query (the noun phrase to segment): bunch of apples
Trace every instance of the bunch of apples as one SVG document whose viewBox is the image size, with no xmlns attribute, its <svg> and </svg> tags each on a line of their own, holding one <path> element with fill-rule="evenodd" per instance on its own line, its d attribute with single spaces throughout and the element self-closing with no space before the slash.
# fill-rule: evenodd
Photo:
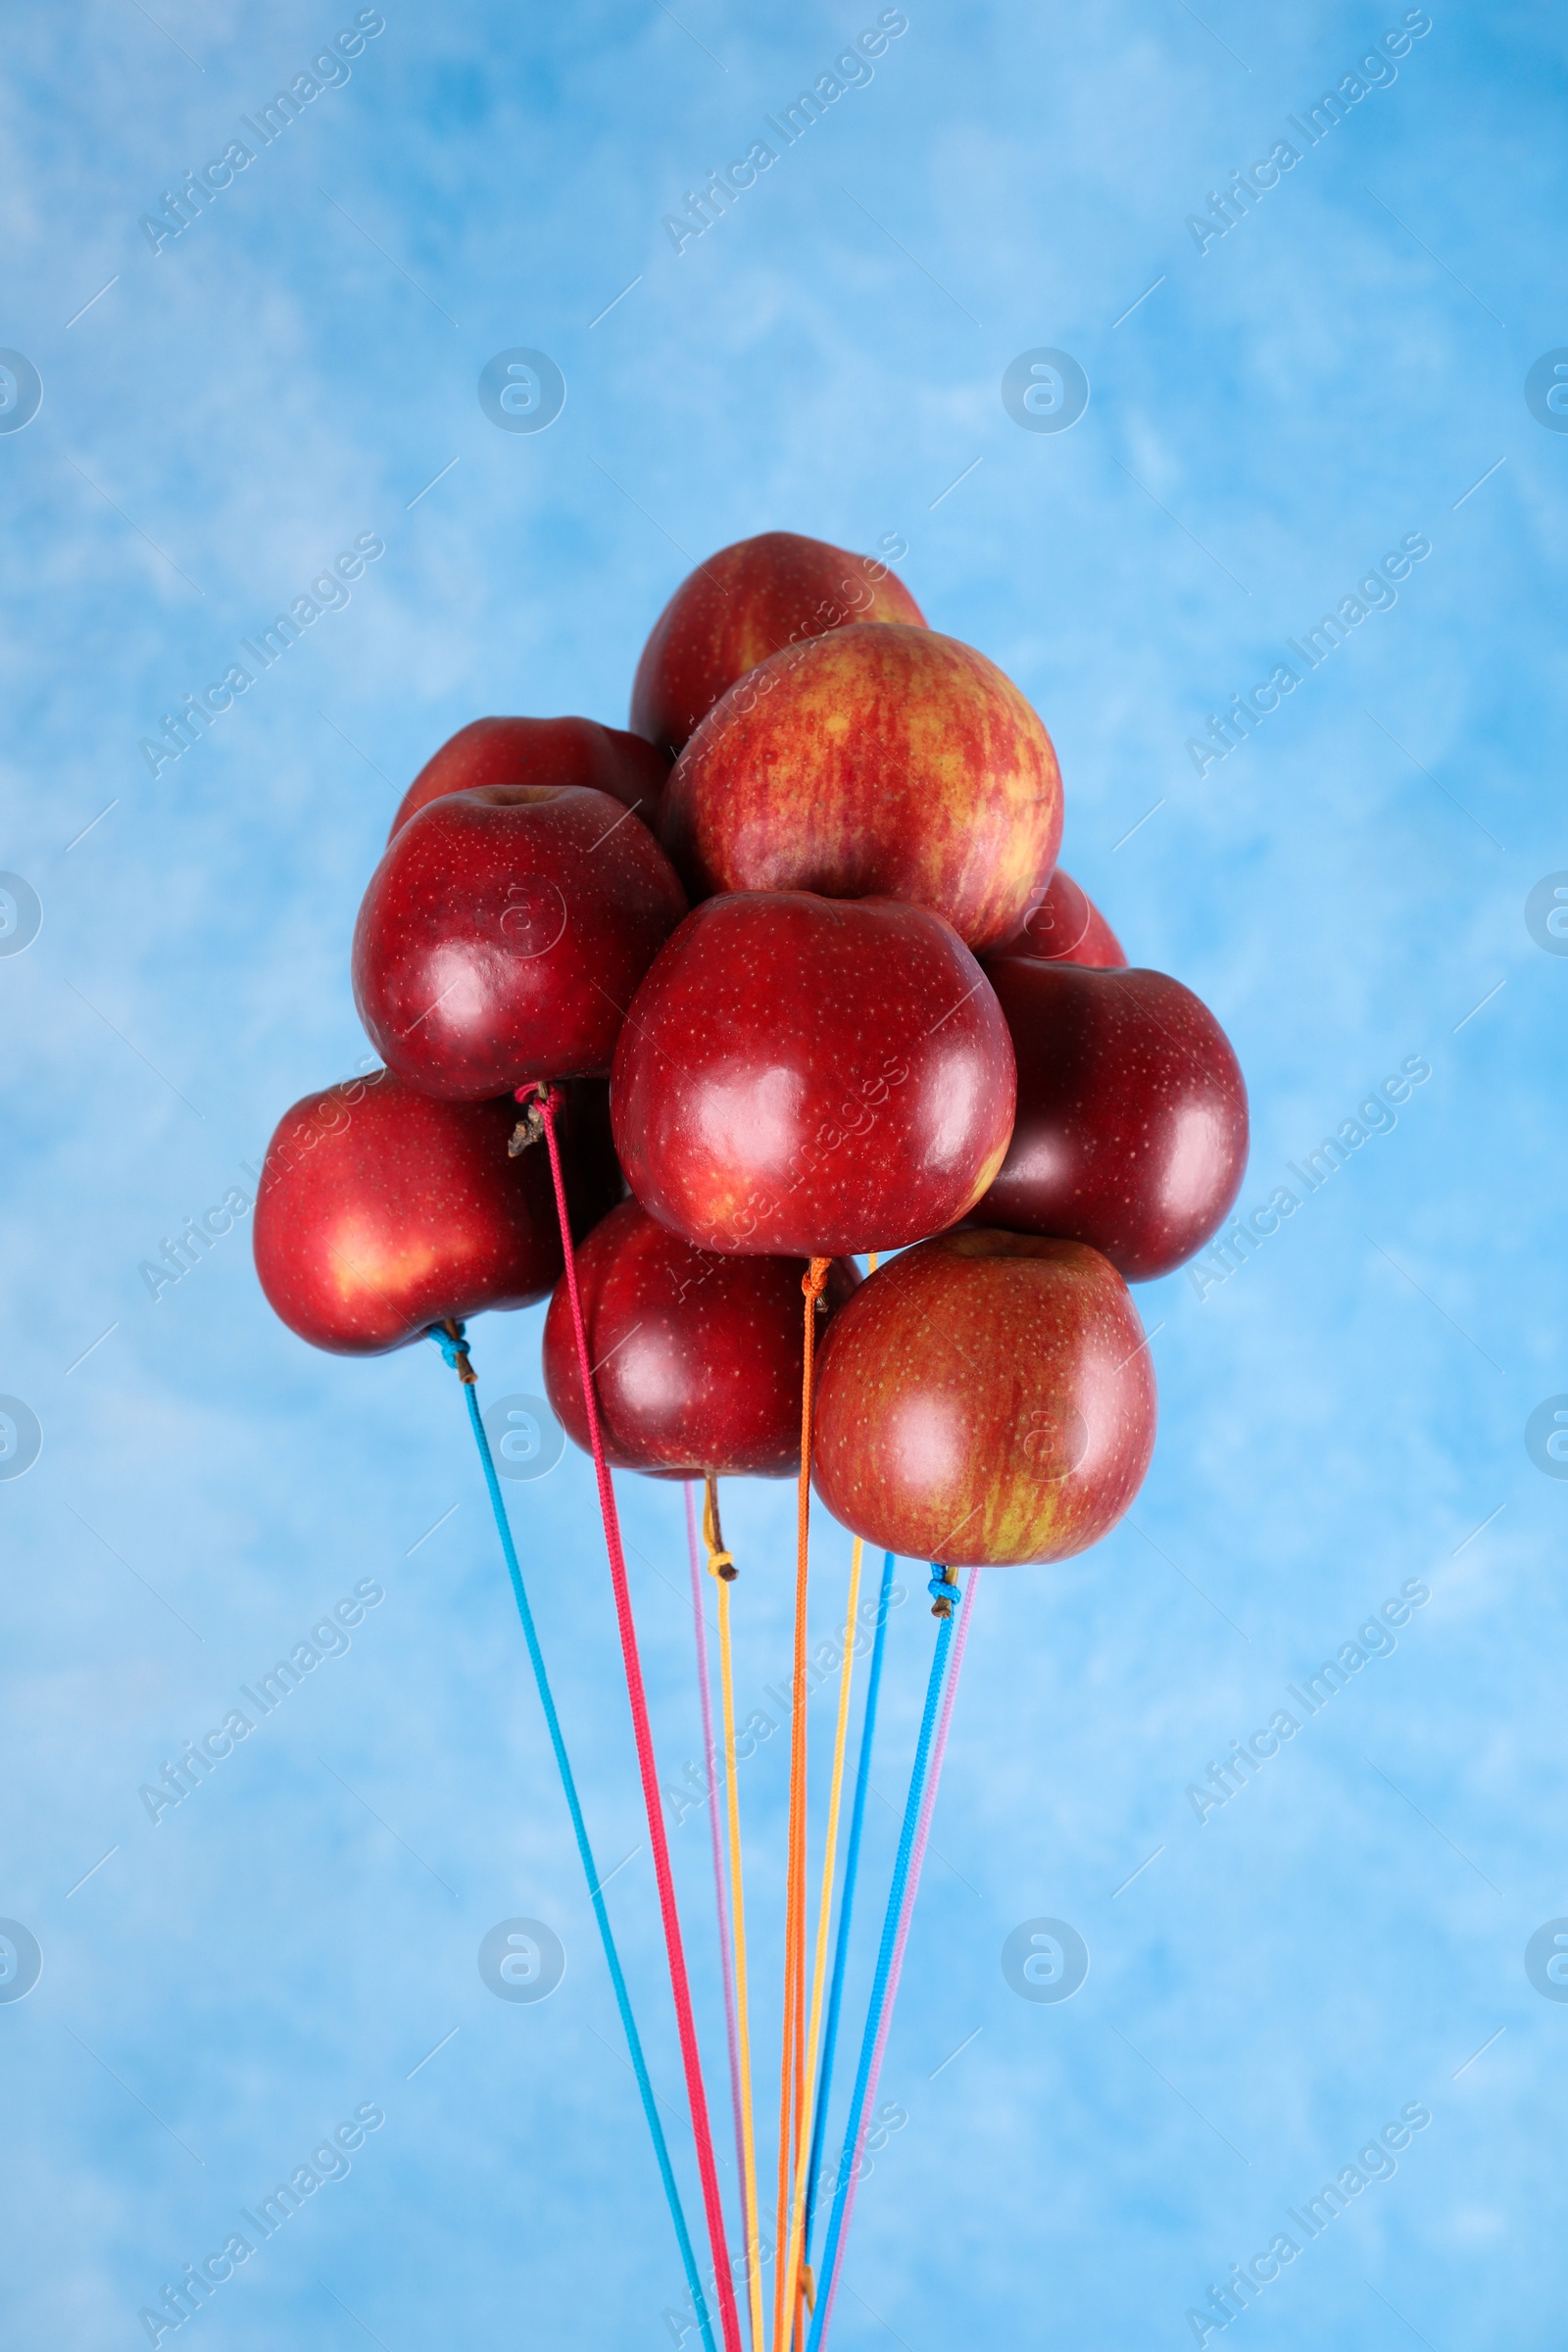
<svg viewBox="0 0 1568 2352">
<path fill-rule="evenodd" d="M 1152 1454 L 1156 1395 L 1143 1329 L 1127 1284 L 1169 1272 L 1207 1241 L 1234 1204 L 1249 1146 L 1246 1085 L 1220 1024 L 1179 980 L 1128 964 L 1107 923 L 1057 863 L 1063 794 L 1052 739 L 1026 699 L 983 654 L 934 630 L 887 565 L 792 533 L 770 532 L 720 551 L 685 579 L 658 619 L 635 673 L 628 733 L 579 718 L 476 719 L 446 743 L 409 787 L 361 907 L 353 945 L 354 998 L 385 1068 L 296 1103 L 270 1144 L 254 1223 L 260 1280 L 283 1322 L 315 1345 L 346 1353 L 389 1350 L 444 1321 L 555 1297 L 544 1327 L 544 1377 L 554 1409 L 579 1446 L 589 1438 L 550 1170 L 527 1104 L 554 1084 L 596 1398 L 611 1464 L 664 1477 L 790 1474 L 800 1468 L 804 1260 L 833 1260 L 822 1297 L 811 1473 L 827 1509 L 874 1546 L 954 1565 L 1056 1560 L 1097 1542 L 1129 1506 Z"/>
</svg>

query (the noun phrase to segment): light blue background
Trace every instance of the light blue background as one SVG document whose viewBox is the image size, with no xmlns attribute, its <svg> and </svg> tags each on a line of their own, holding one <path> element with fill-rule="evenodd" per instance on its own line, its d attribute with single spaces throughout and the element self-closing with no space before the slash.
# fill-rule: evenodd
<svg viewBox="0 0 1568 2352">
<path fill-rule="evenodd" d="M 1253 1095 L 1250 1207 L 1408 1054 L 1433 1076 L 1241 1272 L 1200 1300 L 1184 1275 L 1146 1290 L 1163 1425 L 1134 1520 L 1081 1562 L 986 1579 L 884 2090 L 908 2112 L 862 2193 L 836 2337 L 845 2346 L 1190 2344 L 1185 2315 L 1410 2101 L 1433 2123 L 1232 2328 L 1255 2348 L 1561 2342 L 1568 2015 L 1526 1982 L 1526 1937 L 1568 1907 L 1563 1486 L 1526 1456 L 1527 1414 L 1568 1385 L 1563 1320 L 1561 1043 L 1568 965 L 1526 932 L 1526 893 L 1568 862 L 1561 628 L 1567 443 L 1526 411 L 1525 369 L 1567 338 L 1562 35 L 1543 10 L 1440 6 L 1397 72 L 1201 257 L 1183 220 L 1358 59 L 1400 8 L 909 9 L 909 30 L 715 226 L 676 257 L 660 219 L 827 67 L 874 6 L 405 10 L 188 230 L 154 257 L 136 223 L 355 13 L 121 1 L 12 22 L 1 337 L 41 371 L 42 411 L 0 446 L 5 534 L 0 859 L 40 894 L 43 931 L 0 969 L 6 1057 L 3 1388 L 40 1416 L 42 1458 L 1 1493 L 6 1849 L 0 1907 L 39 1937 L 42 1981 L 1 2015 L 9 2341 L 62 2352 L 145 2342 L 136 2315 L 362 2101 L 387 2123 L 203 2314 L 210 2346 L 667 2345 L 681 2279 L 454 1385 L 430 1348 L 367 1364 L 311 1354 L 263 1306 L 242 1228 L 154 1304 L 137 1266 L 254 1163 L 280 1110 L 365 1055 L 346 974 L 353 911 L 406 781 L 450 730 L 476 713 L 578 711 L 618 723 L 643 634 L 691 560 L 761 527 L 908 544 L 901 569 L 934 624 L 985 648 L 1037 703 L 1069 792 L 1065 857 L 1142 960 L 1197 987 L 1236 1039 Z M 643 1837 L 588 1467 L 510 1489 L 606 1870 Z M 621 1491 L 665 1777 L 700 1754 L 680 1493 L 626 1480 Z M 387 1599 L 199 1792 L 152 1826 L 135 1792 L 359 1579 Z M 1434 552 L 1248 745 L 1199 779 L 1183 743 L 1409 531 Z M 362 532 L 387 554 L 191 752 L 151 778 L 137 742 Z M 1410 1577 L 1433 1597 L 1245 1792 L 1200 1825 L 1183 1791 Z M 785 1671 L 790 1495 L 762 1486 L 730 1496 L 743 1693 Z M 746 1768 L 761 2051 L 773 2046 L 785 1740 Z M 678 2118 L 678 2074 L 645 1850 L 612 1888 L 662 2091 Z M 565 1983 L 541 2006 L 493 1999 L 474 1965 L 482 1934 L 517 1913 L 551 1922 L 568 1949 Z M 1006 1934 L 1040 1914 L 1072 1921 L 1093 1957 L 1075 1999 L 1026 2004 L 1000 1973 Z M 1071 432 L 1020 431 L 999 397 L 1008 361 L 1042 344 L 1073 353 L 1094 390 Z M 497 431 L 475 396 L 484 363 L 516 344 L 548 351 L 569 390 L 547 433 Z M 721 2132 L 726 2106 L 702 1813 L 672 1831 Z M 881 1796 L 899 1797 L 932 1629 L 917 1591 L 894 1619 Z M 476 1328 L 485 1395 L 537 1390 L 537 1312 Z M 848 1540 L 822 1524 L 812 1634 L 841 1607 Z M 885 1884 L 894 1814 L 873 1803 L 867 1883 Z"/>
</svg>

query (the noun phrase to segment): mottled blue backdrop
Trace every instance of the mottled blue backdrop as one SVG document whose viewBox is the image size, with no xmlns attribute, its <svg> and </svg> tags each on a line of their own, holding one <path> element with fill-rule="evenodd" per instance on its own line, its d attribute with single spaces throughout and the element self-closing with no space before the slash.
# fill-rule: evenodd
<svg viewBox="0 0 1568 2352">
<path fill-rule="evenodd" d="M 568 11 L 118 0 L 12 21 L 4 105 L 0 486 L 7 723 L 0 749 L 5 1315 L 0 1333 L 6 1796 L 0 1935 L 7 2341 L 78 2352 L 199 2333 L 233 2352 L 282 2345 L 693 2347 L 679 2269 L 452 1378 L 429 1348 L 351 1363 L 313 1354 L 270 1316 L 253 1278 L 244 1206 L 266 1137 L 295 1098 L 366 1055 L 347 969 L 348 940 L 392 808 L 435 745 L 480 713 L 576 711 L 619 723 L 636 651 L 693 560 L 740 535 L 783 525 L 896 557 L 933 623 L 982 647 L 1021 685 L 1058 745 L 1068 796 L 1066 863 L 1105 907 L 1136 960 L 1179 974 L 1235 1039 L 1253 1093 L 1244 1208 L 1298 1198 L 1273 1231 L 1196 1285 L 1179 1274 L 1140 1294 L 1162 1394 L 1157 1458 L 1130 1519 L 1098 1551 L 983 1587 L 884 2092 L 906 2117 L 861 2193 L 836 2341 L 924 2352 L 955 2344 L 1267 2348 L 1561 2343 L 1568 1991 L 1562 1033 L 1568 1001 L 1564 35 L 1545 11 L 1434 5 L 724 9 L 712 0 Z M 688 2136 L 590 1476 L 581 1456 L 508 1487 L 694 2212 Z M 671 1783 L 701 1754 L 680 1491 L 622 1487 L 658 1735 Z M 142 1788 L 344 1598 L 380 1592 L 316 1670 L 179 1803 L 153 1821 Z M 732 1495 L 747 1704 L 786 1667 L 791 1496 L 763 1486 Z M 909 1575 L 890 1635 L 887 1716 L 866 1870 L 874 1887 L 890 1860 L 932 1621 Z M 773 2046 L 785 1775 L 782 1736 L 746 1764 L 760 2042 Z M 717 2106 L 725 2110 L 705 1814 L 672 1802 L 672 1835 Z M 500 1922 L 541 1920 L 561 1938 L 564 1979 L 547 2000 L 494 1998 L 476 1963 Z M 1002 1966 L 1015 1929 L 1065 1922 L 1089 1954 L 1087 1981 L 1066 2000 L 1021 1998 Z M 481 373 L 499 354 L 541 352 L 565 404 L 546 430 L 505 430 Z M 538 1390 L 539 1313 L 486 1319 L 475 1359 L 491 1398 Z M 250 641 L 358 541 L 382 550 L 269 669 Z M 177 2331 L 140 2319 L 230 2234 L 254 2253 Z M 269 2241 L 246 2228 L 340 2124 L 354 2148 Z M 230 1198 L 231 1228 L 175 1283 L 140 1269 Z M 848 1542 L 822 1523 L 812 1635 L 829 1631 L 843 1594 Z M 1285 1712 L 1296 1731 L 1220 1800 L 1210 1770 Z M 187 749 L 167 724 L 233 667 L 253 675 Z M 1299 680 L 1229 744 L 1209 723 L 1285 666 Z M 759 146 L 774 151 L 708 223 L 689 201 Z M 1291 1172 L 1336 1136 L 1346 1147 L 1316 1190 Z"/>
</svg>

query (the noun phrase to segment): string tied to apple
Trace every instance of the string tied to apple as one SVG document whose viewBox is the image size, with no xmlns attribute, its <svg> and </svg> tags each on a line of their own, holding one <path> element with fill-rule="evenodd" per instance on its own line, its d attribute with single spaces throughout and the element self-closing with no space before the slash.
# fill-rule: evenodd
<svg viewBox="0 0 1568 2352">
<path fill-rule="evenodd" d="M 776 2214 L 776 2262 L 773 2335 L 774 2350 L 794 2338 L 804 2233 L 806 2172 L 812 2132 L 812 2105 L 816 2088 L 822 1981 L 825 1964 L 827 1914 L 819 1908 L 816 1959 L 809 2017 L 807 2002 L 808 1885 L 807 1881 L 808 1704 L 807 1627 L 808 1594 L 810 1481 L 817 1314 L 833 1265 L 832 1256 L 813 1252 L 801 1280 L 804 1307 L 799 1474 L 797 1489 L 797 1549 L 793 1619 L 793 1660 L 786 1870 Z M 844 1711 L 841 1704 L 839 1737 L 830 1797 L 827 1849 L 829 1882 L 842 1781 Z"/>
<path fill-rule="evenodd" d="M 508 1157 L 515 1158 L 543 1138 L 543 1113 L 535 1089 L 531 1084 L 514 1089 L 514 1100 L 525 1106 L 523 1118 L 516 1123 L 508 1143 Z"/>
<path fill-rule="evenodd" d="M 509 1155 L 515 1156 L 543 1138 L 545 1106 L 554 1099 L 559 1104 L 563 1098 L 563 1089 L 548 1081 L 525 1081 L 514 1090 L 514 1100 L 524 1108 L 524 1117 L 518 1124 L 509 1147 Z"/>
<path fill-rule="evenodd" d="M 878 2084 L 947 1750 L 948 1738 L 981 1573 L 975 1565 L 963 1593 L 954 1585 L 949 1607 L 936 1628 L 922 1713 L 886 1905 L 821 2263 L 816 2275 L 816 2293 L 806 2352 L 820 2352 L 833 2313 Z M 946 1580 L 952 1572 L 932 1562 L 933 1569 Z"/>
<path fill-rule="evenodd" d="M 456 1371 L 461 1381 L 468 1388 L 476 1386 L 476 1377 L 468 1352 L 465 1326 L 453 1318 L 447 1318 L 442 1324 L 432 1327 L 428 1336 L 436 1342 L 449 1367 Z"/>
<path fill-rule="evenodd" d="M 646 1691 L 616 1502 L 605 1447 L 577 1267 L 559 1121 L 564 1097 L 554 1084 L 540 1084 L 536 1091 L 542 1114 L 577 1367 L 592 1456 L 656 1884 L 708 2233 L 714 2260 L 714 2279 L 726 2352 L 741 2352 L 741 2332 L 710 2116 Z"/>
</svg>

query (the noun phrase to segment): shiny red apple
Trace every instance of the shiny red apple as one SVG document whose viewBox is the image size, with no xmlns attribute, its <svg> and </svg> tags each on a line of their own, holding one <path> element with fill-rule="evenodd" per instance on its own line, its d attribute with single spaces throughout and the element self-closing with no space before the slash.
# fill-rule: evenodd
<svg viewBox="0 0 1568 2352">
<path fill-rule="evenodd" d="M 793 532 L 763 533 L 717 552 L 686 578 L 659 616 L 640 659 L 632 692 L 630 725 L 639 734 L 674 755 L 733 681 L 780 649 L 858 620 L 925 626 L 916 602 L 884 564 Z"/>
<path fill-rule="evenodd" d="M 518 1308 L 546 1296 L 561 1271 L 562 1256 L 549 1164 L 543 1148 L 510 1158 L 508 1145 L 518 1115 L 514 1102 L 460 1103 L 432 1100 L 382 1070 L 305 1097 L 283 1116 L 267 1150 L 254 1213 L 253 1248 L 262 1289 L 277 1315 L 294 1333 L 318 1347 L 338 1353 L 379 1353 L 416 1341 L 435 1322 L 494 1307 Z"/>
<path fill-rule="evenodd" d="M 944 916 L 978 953 L 1016 932 L 1045 891 L 1060 840 L 1063 794 L 1051 737 L 1023 696 L 983 654 L 933 630 L 867 624 L 845 627 L 770 658 L 729 689 L 681 753 L 664 792 L 662 835 L 694 900 L 716 892 L 808 890 L 835 898 L 893 897 L 927 906 Z"/>
<path fill-rule="evenodd" d="M 414 815 L 391 840 L 369 883 L 355 928 L 353 991 L 365 1027 L 388 1065 L 413 1086 L 452 1101 L 484 1101 L 529 1080 L 608 1073 L 620 1022 L 640 979 L 685 909 L 684 893 L 662 850 L 623 805 L 586 787 L 494 787 L 443 796 Z"/>
<path fill-rule="evenodd" d="M 708 901 L 687 918 L 655 962 L 629 1009 L 611 1079 L 614 1144 L 634 1194 L 658 1219 L 703 1249 L 783 1255 L 837 1255 L 900 1247 L 952 1223 L 985 1192 L 1004 1154 L 1012 1121 L 1014 1075 L 1006 1025 L 977 962 L 940 915 L 887 899 L 832 900 L 802 893 L 747 893 Z"/>
<path fill-rule="evenodd" d="M 1081 888 L 1059 865 L 1054 871 L 1043 899 L 1018 931 L 993 953 L 998 955 L 1028 956 L 1042 961 L 1061 961 L 1099 968 L 1126 968 L 1127 958 L 1109 924 Z"/>
<path fill-rule="evenodd" d="M 423 806 L 448 794 L 494 785 L 581 786 L 605 792 L 636 812 L 655 831 L 669 760 L 645 738 L 575 716 L 556 718 L 484 717 L 463 726 L 432 756 L 408 789 L 394 818 L 389 839 Z"/>
<path fill-rule="evenodd" d="M 601 1221 L 577 1255 L 577 1277 L 604 1444 L 611 1465 L 664 1476 L 790 1476 L 799 1471 L 804 1344 L 803 1257 L 722 1255 L 701 1250 L 657 1222 L 634 1200 L 626 1200 Z M 543 1362 L 547 1394 L 567 1434 L 586 1451 L 590 1443 L 568 1293 L 564 1281 L 558 1284 L 544 1328 Z M 819 1335 L 861 1278 L 853 1263 L 840 1260 L 830 1271 L 816 1324 Z"/>
<path fill-rule="evenodd" d="M 1193 992 L 1168 975 L 1146 969 L 1099 970 L 1008 955 L 985 965 L 1012 1035 L 1018 1065 L 1017 1113 L 1011 1141 L 1000 1173 L 972 1213 L 975 1223 L 1082 1241 L 1102 1251 L 1128 1280 L 1151 1279 L 1173 1270 L 1206 1243 L 1234 1205 L 1249 1154 L 1249 1114 L 1245 1082 L 1234 1051 L 1215 1017 Z"/>
<path fill-rule="evenodd" d="M 1083 1244 L 991 1231 L 963 1231 L 929 1240 L 871 1274 L 839 1313 L 824 1345 L 816 1396 L 813 1450 L 814 1486 L 832 1515 L 875 1547 L 952 1565 L 1040 1562 L 1068 1558 L 1102 1539 L 1128 1508 L 1148 1470 L 1156 1429 L 1155 1386 L 1140 1319 L 1124 1282 L 1104 1257 Z"/>
</svg>

